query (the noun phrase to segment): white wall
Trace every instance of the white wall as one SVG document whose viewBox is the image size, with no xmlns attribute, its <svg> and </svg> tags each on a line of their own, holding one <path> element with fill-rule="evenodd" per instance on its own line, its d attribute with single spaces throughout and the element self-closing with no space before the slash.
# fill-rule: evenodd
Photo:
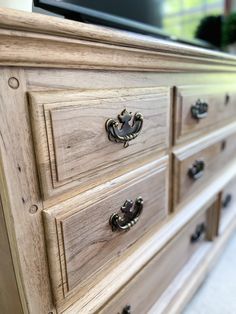
<svg viewBox="0 0 236 314">
<path fill-rule="evenodd" d="M 32 0 L 0 0 L 0 7 L 10 8 L 15 9 L 27 11 L 32 11 Z"/>
<path fill-rule="evenodd" d="M 59 15 L 36 7 L 33 4 L 33 0 L 0 0 L 0 7 L 16 9 L 26 11 L 33 12 L 31 11 L 38 13 L 55 16 L 58 16 L 63 17 Z"/>
</svg>

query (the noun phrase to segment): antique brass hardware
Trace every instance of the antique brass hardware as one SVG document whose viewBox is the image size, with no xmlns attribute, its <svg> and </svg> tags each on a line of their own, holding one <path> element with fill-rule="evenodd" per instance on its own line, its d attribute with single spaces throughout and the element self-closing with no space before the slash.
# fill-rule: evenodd
<svg viewBox="0 0 236 314">
<path fill-rule="evenodd" d="M 120 209 L 123 214 L 123 216 L 119 216 L 119 214 L 115 213 L 111 215 L 109 222 L 113 231 L 120 230 L 128 230 L 134 225 L 137 223 L 142 212 L 143 208 L 143 201 L 142 197 L 138 197 L 135 202 L 134 205 L 132 200 L 126 200 L 124 204 Z"/>
<path fill-rule="evenodd" d="M 205 102 L 199 99 L 198 99 L 196 103 L 191 108 L 191 113 L 193 118 L 198 120 L 201 119 L 206 118 L 208 113 L 208 104 Z"/>
<path fill-rule="evenodd" d="M 202 224 L 197 225 L 195 231 L 191 236 L 191 243 L 195 243 L 200 240 L 201 236 L 205 233 L 206 229 L 206 227 L 204 223 L 200 223 Z"/>
<path fill-rule="evenodd" d="M 227 194 L 222 202 L 222 208 L 224 208 L 224 209 L 228 207 L 232 200 L 232 195 L 231 194 Z"/>
<path fill-rule="evenodd" d="M 134 114 L 133 118 L 133 122 L 131 126 L 129 122 L 132 118 L 132 114 L 130 111 L 130 113 L 125 109 L 118 115 L 118 119 L 121 124 L 121 126 L 119 129 L 119 124 L 117 120 L 111 119 L 107 120 L 105 125 L 109 140 L 115 142 L 124 144 L 124 148 L 129 146 L 129 142 L 134 139 L 138 136 L 142 128 L 143 124 L 143 118 L 142 114 L 138 112 Z"/>
<path fill-rule="evenodd" d="M 227 141 L 225 140 L 224 139 L 221 143 L 221 151 L 224 151 L 227 145 Z"/>
<path fill-rule="evenodd" d="M 123 314 L 131 314 L 131 305 L 126 305 L 123 310 L 122 313 Z"/>
<path fill-rule="evenodd" d="M 188 174 L 190 178 L 196 180 L 200 178 L 203 174 L 205 166 L 205 165 L 204 161 L 200 160 L 196 160 L 190 169 L 189 168 Z"/>
<path fill-rule="evenodd" d="M 230 95 L 227 93 L 226 92 L 225 99 L 225 105 L 229 105 L 228 104 L 230 101 Z"/>
</svg>

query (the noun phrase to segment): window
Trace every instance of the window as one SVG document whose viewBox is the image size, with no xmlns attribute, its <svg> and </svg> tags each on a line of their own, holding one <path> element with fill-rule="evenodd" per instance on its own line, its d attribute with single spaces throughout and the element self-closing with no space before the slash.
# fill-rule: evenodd
<svg viewBox="0 0 236 314">
<path fill-rule="evenodd" d="M 194 38 L 195 32 L 202 18 L 209 15 L 221 15 L 224 11 L 224 0 L 167 0 L 163 2 L 164 17 L 163 20 L 163 27 L 166 32 L 179 38 L 192 39 Z"/>
</svg>

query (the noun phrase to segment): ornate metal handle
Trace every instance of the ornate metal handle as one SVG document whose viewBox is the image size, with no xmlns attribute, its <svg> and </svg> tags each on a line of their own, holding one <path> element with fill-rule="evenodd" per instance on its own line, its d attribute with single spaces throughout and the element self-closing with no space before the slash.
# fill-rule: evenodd
<svg viewBox="0 0 236 314">
<path fill-rule="evenodd" d="M 129 145 L 129 141 L 130 141 L 136 138 L 139 134 L 142 128 L 143 124 L 143 118 L 142 114 L 138 112 L 134 114 L 133 118 L 133 122 L 131 126 L 129 123 L 132 117 L 132 113 L 130 111 L 130 113 L 125 109 L 118 115 L 118 119 L 121 124 L 121 126 L 119 129 L 119 124 L 117 120 L 111 119 L 107 120 L 105 125 L 109 140 L 119 143 L 124 143 L 124 147 L 128 147 Z"/>
<path fill-rule="evenodd" d="M 225 208 L 227 208 L 231 202 L 232 200 L 232 195 L 231 194 L 227 194 L 222 203 L 222 207 Z"/>
<path fill-rule="evenodd" d="M 204 161 L 200 160 L 196 160 L 190 169 L 189 168 L 188 174 L 190 178 L 196 180 L 198 179 L 203 175 L 204 171 L 205 165 Z"/>
<path fill-rule="evenodd" d="M 131 314 L 131 305 L 126 305 L 122 311 L 122 314 Z"/>
<path fill-rule="evenodd" d="M 124 216 L 120 216 L 116 213 L 112 214 L 109 221 L 112 228 L 112 231 L 121 230 L 128 230 L 134 225 L 137 223 L 142 212 L 143 208 L 143 201 L 142 197 L 138 197 L 136 200 L 134 206 L 132 200 L 126 200 L 124 204 L 120 209 Z"/>
<path fill-rule="evenodd" d="M 195 243 L 200 240 L 200 239 L 203 233 L 204 234 L 206 230 L 205 224 L 204 223 L 200 223 L 202 224 L 197 225 L 195 231 L 191 236 L 190 241 L 191 239 L 191 243 Z"/>
<path fill-rule="evenodd" d="M 191 108 L 191 113 L 193 118 L 198 120 L 201 119 L 206 118 L 208 113 L 208 103 L 205 102 L 199 99 L 198 99 L 196 103 Z"/>
</svg>

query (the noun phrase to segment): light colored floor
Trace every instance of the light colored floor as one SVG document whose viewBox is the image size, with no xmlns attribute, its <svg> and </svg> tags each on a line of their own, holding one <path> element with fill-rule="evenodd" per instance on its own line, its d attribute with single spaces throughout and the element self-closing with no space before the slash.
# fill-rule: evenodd
<svg viewBox="0 0 236 314">
<path fill-rule="evenodd" d="M 214 269 L 203 284 L 194 297 L 183 313 L 184 314 L 236 314 L 236 233 L 235 233 L 219 260 Z"/>
</svg>

